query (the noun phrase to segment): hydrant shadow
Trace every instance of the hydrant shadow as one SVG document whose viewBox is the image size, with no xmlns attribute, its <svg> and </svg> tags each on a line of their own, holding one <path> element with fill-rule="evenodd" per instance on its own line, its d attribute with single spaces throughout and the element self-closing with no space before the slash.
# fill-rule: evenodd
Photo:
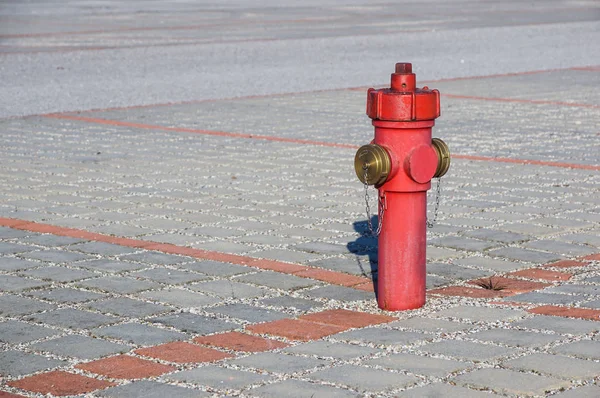
<svg viewBox="0 0 600 398">
<path fill-rule="evenodd" d="M 367 220 L 353 222 L 354 230 L 361 235 L 354 241 L 347 244 L 348 250 L 356 256 L 356 260 L 358 267 L 363 275 L 372 279 L 373 283 L 374 291 L 377 292 L 377 278 L 378 260 L 377 256 L 378 244 L 378 239 L 371 234 Z M 371 221 L 371 225 L 376 226 L 378 225 L 378 216 L 372 216 Z"/>
</svg>

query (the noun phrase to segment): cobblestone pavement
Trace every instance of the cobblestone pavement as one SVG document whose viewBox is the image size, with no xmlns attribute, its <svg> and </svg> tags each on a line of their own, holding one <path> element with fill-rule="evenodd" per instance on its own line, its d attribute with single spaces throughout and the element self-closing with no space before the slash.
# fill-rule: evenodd
<svg viewBox="0 0 600 398">
<path fill-rule="evenodd" d="M 600 397 L 600 94 L 600 65 L 569 67 L 418 82 L 442 91 L 442 115 L 433 132 L 448 143 L 453 153 L 451 170 L 441 181 L 440 205 L 435 226 L 428 230 L 427 303 L 422 309 L 394 313 L 378 310 L 373 289 L 377 279 L 377 240 L 368 235 L 363 189 L 352 168 L 355 149 L 371 140 L 372 128 L 364 110 L 366 88 L 326 90 L 110 108 L 0 119 L 0 397 L 82 396 L 97 397 L 426 397 L 552 396 L 565 397 Z M 174 29 L 161 29 L 154 17 L 141 13 L 138 29 L 129 20 L 89 14 L 78 26 L 55 22 L 56 36 L 19 35 L 17 19 L 8 24 L 13 32 L 0 51 L 17 54 L 37 42 L 41 51 L 94 51 L 88 40 L 109 48 L 185 43 L 218 38 L 225 18 L 240 11 L 234 8 L 202 14 L 215 20 L 215 30 L 198 29 L 192 12 Z M 513 24 L 595 21 L 586 8 L 555 1 L 540 13 L 527 13 L 512 3 L 499 2 L 494 14 L 473 3 L 462 16 L 472 28 L 498 24 L 497 12 L 514 15 Z M 262 37 L 251 23 L 238 26 L 240 40 L 307 35 L 303 28 L 334 33 L 319 20 L 331 21 L 335 10 L 291 9 L 285 15 L 290 25 L 268 24 L 284 10 L 258 13 L 266 27 Z M 384 33 L 390 26 L 376 24 L 376 13 L 365 16 L 364 33 Z M 441 21 L 439 29 L 459 30 L 459 19 Z M 356 18 L 343 19 L 335 34 L 342 34 Z M 436 198 L 434 188 L 428 196 L 431 219 Z M 176 15 L 166 13 L 165 21 L 173 25 Z M 123 4 L 122 16 L 136 11 Z M 193 6 L 179 1 L 180 12 Z M 27 16 L 33 30 L 36 17 Z"/>
</svg>

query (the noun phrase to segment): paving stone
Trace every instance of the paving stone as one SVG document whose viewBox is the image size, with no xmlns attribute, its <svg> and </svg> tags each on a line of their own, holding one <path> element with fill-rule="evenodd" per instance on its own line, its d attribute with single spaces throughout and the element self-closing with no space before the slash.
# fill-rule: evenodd
<svg viewBox="0 0 600 398">
<path fill-rule="evenodd" d="M 369 343 L 378 346 L 383 345 L 397 348 L 401 348 L 405 346 L 425 341 L 431 340 L 433 337 L 430 335 L 414 332 L 409 332 L 390 329 L 378 328 L 364 328 L 337 334 L 334 336 L 335 340 L 361 343 Z"/>
<path fill-rule="evenodd" d="M 0 227 L 0 239 L 4 239 L 23 238 L 33 234 L 32 232 L 19 230 L 11 228 L 5 227 Z"/>
<path fill-rule="evenodd" d="M 570 387 L 570 382 L 542 376 L 517 372 L 503 369 L 481 369 L 455 377 L 452 381 L 460 385 L 480 389 L 486 388 L 501 394 L 513 394 L 519 396 L 544 396 L 550 391 Z"/>
<path fill-rule="evenodd" d="M 292 247 L 290 249 L 303 251 L 308 253 L 325 254 L 343 254 L 348 253 L 348 248 L 344 245 L 334 244 L 318 241 L 308 242 L 299 244 Z"/>
<path fill-rule="evenodd" d="M 593 301 L 588 301 L 581 304 L 582 307 L 590 308 L 595 309 L 600 309 L 600 300 L 591 300 Z"/>
<path fill-rule="evenodd" d="M 361 367 L 349 365 L 342 365 L 312 373 L 308 377 L 315 380 L 321 380 L 329 382 L 339 383 L 362 392 L 370 391 L 371 392 L 378 392 L 394 388 L 406 387 L 416 383 L 420 380 L 413 376 L 389 372 L 382 370 Z"/>
<path fill-rule="evenodd" d="M 13 295 L 3 294 L 5 295 L 0 295 L 0 316 L 20 316 L 45 311 L 49 311 L 58 308 L 54 305 L 50 304 L 28 298 L 21 297 Z"/>
<path fill-rule="evenodd" d="M 570 284 L 565 284 L 553 287 L 545 289 L 544 292 L 551 293 L 565 293 L 570 294 L 596 296 L 600 296 L 600 285 L 592 285 Z"/>
<path fill-rule="evenodd" d="M 190 283 L 208 279 L 207 277 L 199 274 L 185 271 L 181 271 L 163 268 L 155 268 L 146 270 L 133 272 L 128 275 L 131 277 L 149 279 L 149 280 L 161 283 L 173 285 Z"/>
<path fill-rule="evenodd" d="M 246 371 L 224 368 L 212 365 L 208 365 L 199 368 L 170 374 L 164 377 L 170 380 L 175 380 L 183 382 L 211 387 L 217 389 L 241 389 L 248 385 L 264 382 L 272 378 L 267 375 L 261 375 Z"/>
<path fill-rule="evenodd" d="M 514 309 L 506 309 L 461 305 L 461 306 L 450 308 L 432 313 L 431 316 L 441 318 L 446 318 L 446 317 L 470 320 L 470 321 L 476 322 L 513 321 L 523 317 L 527 314 L 526 311 Z"/>
<path fill-rule="evenodd" d="M 463 323 L 438 319 L 433 319 L 422 317 L 415 317 L 404 320 L 401 320 L 390 323 L 386 326 L 390 328 L 403 328 L 427 332 L 430 333 L 452 333 L 469 329 L 473 326 L 471 325 Z"/>
<path fill-rule="evenodd" d="M 19 272 L 20 275 L 26 276 L 43 280 L 44 281 L 48 281 L 63 282 L 63 283 L 75 281 L 98 275 L 91 272 L 78 269 L 73 269 L 57 266 L 47 266 L 45 267 Z"/>
<path fill-rule="evenodd" d="M 50 247 L 54 247 L 65 246 L 78 243 L 85 242 L 85 240 L 81 239 L 62 236 L 47 234 L 36 235 L 31 235 L 23 239 L 19 239 L 20 242 L 28 243 L 43 246 Z"/>
<path fill-rule="evenodd" d="M 125 345 L 113 343 L 105 340 L 78 335 L 68 335 L 66 336 L 38 343 L 31 345 L 30 348 L 37 351 L 48 352 L 63 357 L 70 357 L 90 360 L 119 353 L 124 353 L 129 351 L 130 347 Z"/>
<path fill-rule="evenodd" d="M 438 355 L 440 354 L 460 359 L 464 359 L 476 362 L 482 362 L 513 354 L 518 351 L 515 349 L 484 344 L 465 341 L 454 341 L 446 340 L 440 342 L 432 343 L 422 346 L 419 349 L 430 354 Z"/>
<path fill-rule="evenodd" d="M 239 303 L 237 304 L 232 304 L 214 307 L 210 308 L 208 311 L 212 313 L 221 314 L 233 318 L 254 323 L 273 321 L 289 317 L 288 314 L 273 310 L 269 310 L 246 304 Z"/>
<path fill-rule="evenodd" d="M 23 270 L 31 268 L 39 267 L 41 265 L 40 263 L 16 258 L 6 258 L 0 257 L 0 270 L 8 272 L 12 271 Z"/>
<path fill-rule="evenodd" d="M 371 261 L 364 261 L 365 265 L 358 256 L 353 256 L 353 258 L 341 257 L 336 257 L 307 262 L 309 265 L 315 267 L 358 275 L 368 275 L 377 270 L 377 267 L 374 262 L 371 267 Z"/>
<path fill-rule="evenodd" d="M 483 228 L 472 231 L 469 231 L 463 234 L 466 236 L 479 239 L 506 243 L 510 244 L 511 243 L 523 242 L 532 238 L 528 236 L 521 234 L 515 233 L 496 230 Z"/>
<path fill-rule="evenodd" d="M 204 261 L 181 264 L 176 265 L 181 268 L 207 275 L 225 277 L 255 271 L 251 268 L 239 265 L 207 260 Z"/>
<path fill-rule="evenodd" d="M 148 264 L 159 265 L 175 265 L 190 261 L 192 258 L 175 255 L 171 255 L 158 252 L 154 251 L 144 251 L 139 253 L 123 255 L 118 257 L 122 260 L 137 262 Z"/>
<path fill-rule="evenodd" d="M 198 398 L 211 396 L 211 394 L 188 388 L 147 380 L 140 380 L 127 384 L 106 389 L 95 393 L 95 395 L 102 397 L 115 398 L 131 398 L 135 397 L 156 398 L 174 397 L 181 398 Z"/>
<path fill-rule="evenodd" d="M 537 264 L 542 264 L 551 262 L 559 260 L 563 258 L 561 255 L 534 250 L 521 248 L 517 247 L 511 247 L 507 248 L 503 248 L 494 250 L 488 252 L 488 254 L 492 256 L 503 257 L 516 260 L 529 262 Z"/>
<path fill-rule="evenodd" d="M 560 393 L 559 393 L 554 396 L 561 398 L 597 398 L 600 394 L 600 386 L 596 385 L 590 385 L 592 384 L 581 387 L 579 387 Z"/>
<path fill-rule="evenodd" d="M 581 301 L 581 297 L 575 297 L 567 295 L 557 294 L 550 294 L 538 292 L 531 292 L 529 293 L 520 294 L 506 298 L 505 301 L 517 302 L 532 303 L 536 304 L 539 303 L 561 305 L 571 305 L 577 302 L 577 301 Z"/>
<path fill-rule="evenodd" d="M 173 327 L 184 332 L 202 334 L 208 334 L 225 331 L 232 330 L 240 327 L 240 325 L 232 322 L 227 322 L 219 319 L 188 313 L 180 313 L 176 314 L 171 314 L 151 319 L 150 321 Z"/>
<path fill-rule="evenodd" d="M 113 298 L 106 300 L 92 303 L 87 305 L 88 308 L 91 308 L 106 314 L 113 314 L 120 316 L 135 318 L 142 318 L 167 312 L 172 311 L 171 308 L 156 304 L 146 303 L 147 302 L 122 297 L 124 298 Z"/>
<path fill-rule="evenodd" d="M 214 280 L 216 281 L 202 282 L 189 286 L 190 289 L 203 293 L 211 294 L 223 299 L 227 299 L 234 298 L 238 299 L 260 297 L 264 296 L 269 292 L 265 289 L 256 287 L 241 283 L 225 280 Z"/>
<path fill-rule="evenodd" d="M 33 252 L 32 252 L 21 255 L 23 257 L 29 259 L 34 259 L 49 262 L 65 265 L 69 265 L 72 263 L 79 261 L 93 258 L 92 256 L 81 253 L 72 252 L 61 250 L 49 249 Z"/>
<path fill-rule="evenodd" d="M 136 354 L 147 357 L 180 364 L 193 364 L 218 361 L 223 359 L 232 357 L 232 355 L 224 352 L 190 343 L 181 341 L 167 343 L 160 345 L 139 349 L 135 351 Z"/>
<path fill-rule="evenodd" d="M 579 341 L 558 346 L 553 348 L 552 352 L 556 353 L 575 357 L 580 358 L 596 360 L 600 360 L 600 341 L 588 340 Z"/>
<path fill-rule="evenodd" d="M 381 352 L 380 350 L 373 348 L 337 342 L 332 342 L 321 340 L 297 345 L 292 347 L 286 348 L 282 351 L 297 354 L 316 356 L 323 359 L 331 359 L 347 361 L 355 358 L 367 356 L 376 353 Z"/>
<path fill-rule="evenodd" d="M 214 305 L 222 301 L 220 299 L 208 296 L 202 294 L 174 288 L 167 288 L 167 289 L 156 291 L 149 291 L 141 293 L 141 297 L 171 305 L 180 308 L 197 308 Z"/>
<path fill-rule="evenodd" d="M 302 252 L 298 251 L 294 251 L 279 249 L 271 249 L 253 253 L 253 256 L 260 258 L 275 260 L 293 263 L 307 263 L 316 260 L 321 259 L 324 255 Z"/>
<path fill-rule="evenodd" d="M 104 294 L 90 292 L 69 288 L 51 288 L 49 289 L 37 290 L 26 293 L 30 296 L 64 304 L 70 303 L 74 304 L 79 303 L 83 303 L 88 301 L 100 299 L 107 296 Z"/>
<path fill-rule="evenodd" d="M 600 246 L 600 238 L 598 235 L 583 233 L 571 233 L 573 234 L 562 235 L 556 239 L 562 241 L 580 243 L 598 247 Z"/>
<path fill-rule="evenodd" d="M 201 336 L 194 339 L 195 343 L 213 347 L 224 348 L 230 350 L 244 352 L 257 352 L 268 351 L 286 347 L 289 345 L 279 341 L 261 337 L 254 336 L 249 334 L 234 331 L 232 332 L 220 333 L 207 336 Z"/>
<path fill-rule="evenodd" d="M 5 376 L 20 376 L 44 370 L 67 365 L 66 361 L 57 360 L 38 355 L 12 350 L 0 352 L 0 375 Z"/>
<path fill-rule="evenodd" d="M 120 354 L 120 355 L 114 356 L 76 365 L 75 367 L 82 370 L 115 379 L 138 379 L 154 377 L 173 371 L 177 368 L 159 363 L 138 358 L 133 356 Z"/>
<path fill-rule="evenodd" d="M 467 363 L 451 360 L 426 357 L 400 353 L 402 354 L 393 354 L 374 359 L 368 360 L 363 362 L 364 365 L 369 365 L 378 366 L 403 372 L 404 371 L 415 374 L 440 378 L 444 378 L 453 373 L 469 368 L 471 365 Z"/>
<path fill-rule="evenodd" d="M 6 242 L 0 242 L 0 254 L 11 254 L 24 253 L 32 251 L 37 249 L 37 248 L 33 246 L 29 246 Z"/>
<path fill-rule="evenodd" d="M 472 269 L 459 266 L 452 264 L 432 263 L 434 264 L 427 264 L 427 273 L 437 275 L 454 280 L 467 280 L 490 276 L 493 272 Z"/>
<path fill-rule="evenodd" d="M 315 301 L 300 298 L 292 297 L 285 295 L 286 296 L 275 297 L 261 300 L 259 302 L 261 305 L 270 306 L 283 309 L 284 310 L 288 310 L 292 309 L 303 312 L 317 309 L 322 308 L 322 304 Z"/>
<path fill-rule="evenodd" d="M 331 299 L 341 301 L 353 301 L 374 300 L 375 298 L 373 293 L 361 291 L 352 288 L 331 285 L 329 286 L 321 287 L 305 291 L 301 294 L 309 298 L 316 298 Z"/>
<path fill-rule="evenodd" d="M 547 330 L 554 331 L 561 334 L 570 334 L 575 335 L 586 334 L 600 331 L 600 322 L 577 319 L 572 319 L 553 316 L 547 316 L 539 315 L 534 317 L 513 323 L 514 326 L 519 327 L 541 330 Z"/>
<path fill-rule="evenodd" d="M 537 241 L 532 241 L 525 244 L 525 247 L 542 250 L 557 254 L 571 257 L 574 256 L 582 256 L 590 254 L 597 252 L 597 249 L 587 246 L 558 242 L 555 240 L 535 240 Z"/>
<path fill-rule="evenodd" d="M 483 341 L 495 343 L 500 343 L 516 347 L 537 347 L 552 343 L 558 340 L 561 336 L 533 332 L 505 329 L 492 329 L 483 331 L 468 335 L 468 338 Z"/>
<path fill-rule="evenodd" d="M 436 398 L 440 397 L 449 398 L 490 398 L 490 393 L 482 391 L 478 391 L 453 385 L 441 383 L 436 383 L 420 387 L 414 388 L 400 392 L 395 396 L 405 398 Z"/>
<path fill-rule="evenodd" d="M 77 282 L 75 286 L 99 290 L 104 292 L 126 294 L 131 294 L 140 292 L 146 290 L 155 289 L 162 286 L 156 283 L 148 281 L 138 280 L 121 276 L 111 276 L 107 277 L 103 277 Z"/>
<path fill-rule="evenodd" d="M 453 262 L 458 265 L 472 266 L 479 267 L 499 272 L 509 272 L 524 268 L 526 265 L 522 263 L 513 262 L 509 261 L 491 258 L 483 256 L 484 257 L 476 256 L 478 257 L 473 257 L 458 259 L 454 260 Z"/>
<path fill-rule="evenodd" d="M 26 377 L 22 379 L 7 383 L 13 387 L 32 392 L 36 392 L 45 396 L 60 396 L 81 394 L 85 394 L 100 389 L 116 385 L 114 383 L 95 379 L 59 370 L 55 370 Z M 23 397 L 15 395 L 14 397 Z"/>
<path fill-rule="evenodd" d="M 585 380 L 597 377 L 600 373 L 600 365 L 596 362 L 587 360 L 577 359 L 559 355 L 551 355 L 543 353 L 535 353 L 529 355 L 508 361 L 502 364 L 508 368 L 529 372 L 533 371 L 539 374 L 544 374 L 558 378 L 562 378 L 572 380 Z"/>
<path fill-rule="evenodd" d="M 130 263 L 121 261 L 117 261 L 104 259 L 95 260 L 80 262 L 76 266 L 88 269 L 94 271 L 117 273 L 139 270 L 147 267 L 148 266 L 140 263 Z"/>
<path fill-rule="evenodd" d="M 465 254 L 456 251 L 438 247 L 428 246 L 426 251 L 427 261 L 432 262 L 448 260 L 463 256 Z"/>
<path fill-rule="evenodd" d="M 451 284 L 453 280 L 433 275 L 427 274 L 426 277 L 426 289 L 428 290 L 433 289 Z"/>
<path fill-rule="evenodd" d="M 117 339 L 133 344 L 146 346 L 155 345 L 178 340 L 184 340 L 189 337 L 185 334 L 137 323 L 129 323 L 125 324 L 105 327 L 91 330 L 92 335 Z"/>
<path fill-rule="evenodd" d="M 44 287 L 49 285 L 48 283 L 32 279 L 10 275 L 3 275 L 0 279 L 0 291 L 7 292 L 18 292 L 36 288 Z"/>
<path fill-rule="evenodd" d="M 460 250 L 475 251 L 477 252 L 487 250 L 499 246 L 499 244 L 487 241 L 480 240 L 461 237 L 451 236 L 447 236 L 441 238 L 430 240 L 432 241 L 427 242 L 432 245 L 451 248 Z"/>
<path fill-rule="evenodd" d="M 246 391 L 253 396 L 278 398 L 282 397 L 299 398 L 348 398 L 362 396 L 356 393 L 331 386 L 312 383 L 305 381 L 288 379 L 283 381 L 270 384 L 254 389 Z"/>
<path fill-rule="evenodd" d="M 116 317 L 99 314 L 94 313 L 71 308 L 63 308 L 39 314 L 35 314 L 30 317 L 33 321 L 44 323 L 55 326 L 74 329 L 87 329 L 118 322 L 122 319 Z"/>
<path fill-rule="evenodd" d="M 313 286 L 320 283 L 317 281 L 305 278 L 301 278 L 297 276 L 284 274 L 270 271 L 264 271 L 256 273 L 242 276 L 233 279 L 236 281 L 274 288 L 275 289 L 282 289 L 287 291 L 291 291 L 307 287 Z"/>
<path fill-rule="evenodd" d="M 0 342 L 11 344 L 19 344 L 28 342 L 61 334 L 61 332 L 56 330 L 40 326 L 12 320 L 7 320 L 9 321 L 0 322 Z"/>
<path fill-rule="evenodd" d="M 114 256 L 123 254 L 128 253 L 132 253 L 140 249 L 138 249 L 102 242 L 91 241 L 83 243 L 72 245 L 68 248 L 71 250 L 77 251 L 89 254 L 99 254 L 105 256 Z"/>
<path fill-rule="evenodd" d="M 272 352 L 261 352 L 242 358 L 227 361 L 229 364 L 262 370 L 275 373 L 284 373 L 286 374 L 304 371 L 326 365 L 331 362 L 321 359 L 301 357 Z"/>
</svg>

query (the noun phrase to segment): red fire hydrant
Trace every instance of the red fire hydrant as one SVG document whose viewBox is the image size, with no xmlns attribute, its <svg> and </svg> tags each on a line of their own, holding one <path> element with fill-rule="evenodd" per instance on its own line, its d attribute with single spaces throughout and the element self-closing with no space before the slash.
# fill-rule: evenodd
<svg viewBox="0 0 600 398">
<path fill-rule="evenodd" d="M 410 63 L 397 63 L 395 72 L 391 76 L 391 88 L 381 89 L 369 89 L 367 96 L 367 113 L 375 128 L 375 137 L 371 144 L 362 146 L 356 153 L 355 170 L 358 178 L 366 185 L 374 185 L 379 190 L 379 217 L 377 298 L 380 309 L 393 311 L 419 308 L 425 304 L 426 276 L 426 210 L 427 200 L 426 191 L 431 188 L 431 178 L 444 176 L 450 165 L 450 154 L 447 145 L 441 140 L 432 138 L 432 129 L 436 118 L 440 116 L 440 95 L 438 90 L 431 90 L 427 87 L 416 88 L 416 77 Z"/>
</svg>

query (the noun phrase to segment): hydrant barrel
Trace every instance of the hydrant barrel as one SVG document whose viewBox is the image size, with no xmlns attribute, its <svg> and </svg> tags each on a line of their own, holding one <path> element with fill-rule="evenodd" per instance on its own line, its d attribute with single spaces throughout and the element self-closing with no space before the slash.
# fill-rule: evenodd
<svg viewBox="0 0 600 398">
<path fill-rule="evenodd" d="M 426 268 L 426 257 L 427 191 L 431 186 L 431 178 L 444 176 L 450 165 L 450 153 L 446 144 L 440 139 L 432 139 L 432 128 L 440 114 L 440 93 L 426 87 L 416 88 L 416 78 L 410 63 L 398 63 L 391 77 L 390 88 L 367 90 L 367 113 L 375 128 L 375 137 L 371 144 L 361 147 L 355 156 L 355 170 L 358 177 L 363 183 L 376 186 L 379 190 L 380 205 L 379 216 L 381 223 L 378 240 L 378 261 L 377 300 L 380 308 L 393 311 L 419 308 L 425 304 Z"/>
</svg>

